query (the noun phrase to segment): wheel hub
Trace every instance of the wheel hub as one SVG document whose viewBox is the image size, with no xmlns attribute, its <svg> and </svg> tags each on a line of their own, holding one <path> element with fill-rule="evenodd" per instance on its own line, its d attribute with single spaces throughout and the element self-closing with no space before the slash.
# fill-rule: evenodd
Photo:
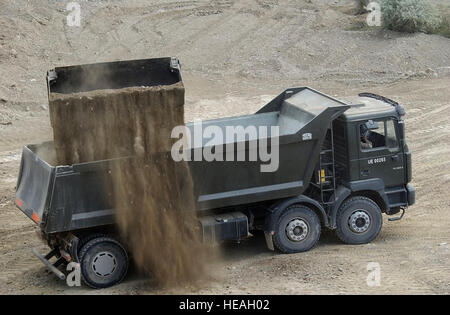
<svg viewBox="0 0 450 315">
<path fill-rule="evenodd" d="M 292 241 L 297 242 L 304 240 L 308 234 L 308 226 L 304 220 L 297 218 L 292 220 L 291 220 L 287 226 L 286 227 L 286 234 L 288 238 Z"/>
<path fill-rule="evenodd" d="M 116 269 L 117 265 L 117 261 L 115 256 L 110 252 L 104 251 L 106 252 L 101 252 L 96 255 L 92 261 L 92 269 L 95 273 L 97 275 L 101 277 L 106 277 L 111 275 Z"/>
<path fill-rule="evenodd" d="M 369 227 L 371 222 L 370 217 L 364 210 L 357 210 L 350 216 L 349 221 L 349 226 L 352 231 L 356 233 L 363 233 L 367 231 Z"/>
</svg>

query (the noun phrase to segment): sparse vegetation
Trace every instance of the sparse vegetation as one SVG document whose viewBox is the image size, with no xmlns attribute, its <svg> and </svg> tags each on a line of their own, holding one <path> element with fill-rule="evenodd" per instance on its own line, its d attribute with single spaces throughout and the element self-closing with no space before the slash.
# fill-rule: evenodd
<svg viewBox="0 0 450 315">
<path fill-rule="evenodd" d="M 383 27 L 387 29 L 402 32 L 406 32 L 411 33 L 415 32 L 434 33 L 440 27 L 442 20 L 439 16 L 436 10 L 430 3 L 428 0 L 381 0 L 380 2 L 382 9 Z"/>
<path fill-rule="evenodd" d="M 437 8 L 431 4 L 429 0 L 355 0 L 356 6 L 356 15 L 360 15 L 368 12 L 366 8 L 370 2 L 378 2 L 381 6 L 382 10 L 383 28 L 395 31 L 408 33 L 421 32 L 445 36 L 450 38 L 450 19 L 443 9 L 441 13 L 441 7 Z M 358 19 L 348 30 L 362 30 L 367 29 L 366 22 Z"/>
<path fill-rule="evenodd" d="M 432 31 L 432 33 L 444 36 L 450 38 L 450 19 L 447 17 L 443 17 L 440 22 L 438 26 Z"/>
</svg>

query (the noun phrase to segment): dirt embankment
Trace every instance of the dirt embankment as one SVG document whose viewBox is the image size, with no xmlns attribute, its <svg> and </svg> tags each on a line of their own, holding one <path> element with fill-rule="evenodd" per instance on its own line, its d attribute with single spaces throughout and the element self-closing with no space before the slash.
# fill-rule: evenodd
<svg viewBox="0 0 450 315">
<path fill-rule="evenodd" d="M 54 0 L 17 0 L 0 2 L 0 97 L 13 101 L 32 101 L 41 104 L 46 102 L 46 87 L 43 78 L 45 71 L 55 66 L 127 59 L 135 59 L 162 56 L 176 56 L 181 60 L 184 74 L 208 81 L 212 79 L 237 92 L 244 81 L 247 88 L 258 86 L 271 79 L 280 91 L 290 84 L 303 84 L 316 85 L 318 81 L 339 82 L 344 85 L 389 83 L 410 78 L 421 78 L 448 75 L 450 71 L 450 39 L 436 35 L 395 33 L 366 25 L 364 16 L 354 15 L 354 0 L 248 0 L 194 1 L 186 0 L 80 1 L 82 17 L 80 27 L 71 27 L 66 24 L 66 1 Z M 448 1 L 433 0 L 449 8 Z"/>
</svg>

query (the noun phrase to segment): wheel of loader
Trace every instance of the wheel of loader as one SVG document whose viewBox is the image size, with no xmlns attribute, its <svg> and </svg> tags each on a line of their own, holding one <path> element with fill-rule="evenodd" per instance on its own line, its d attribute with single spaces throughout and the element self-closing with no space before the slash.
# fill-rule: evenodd
<svg viewBox="0 0 450 315">
<path fill-rule="evenodd" d="M 275 229 L 275 233 L 273 237 L 274 246 L 280 251 L 284 253 L 294 253 L 307 251 L 312 248 L 316 244 L 320 237 L 321 229 L 320 220 L 316 213 L 311 209 L 303 205 L 292 205 L 285 210 L 278 220 Z"/>
<path fill-rule="evenodd" d="M 120 282 L 125 276 L 128 269 L 129 261 L 127 253 L 121 244 L 112 238 L 106 237 L 97 237 L 89 241 L 82 247 L 79 255 L 82 279 L 88 286 L 95 288 L 104 288 L 112 286 Z"/>
<path fill-rule="evenodd" d="M 382 226 L 382 214 L 378 205 L 372 200 L 366 197 L 360 196 L 348 198 L 341 207 L 338 212 L 337 219 L 337 235 L 344 243 L 351 244 L 365 244 L 370 242 L 378 236 Z"/>
</svg>

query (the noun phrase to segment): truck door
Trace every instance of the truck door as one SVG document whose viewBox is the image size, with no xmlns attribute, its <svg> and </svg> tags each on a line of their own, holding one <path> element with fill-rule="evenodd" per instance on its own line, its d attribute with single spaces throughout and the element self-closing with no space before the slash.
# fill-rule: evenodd
<svg viewBox="0 0 450 315">
<path fill-rule="evenodd" d="M 359 137 L 360 141 L 359 146 L 360 179 L 381 178 L 384 182 L 386 187 L 404 186 L 405 178 L 405 174 L 403 156 L 399 143 L 395 118 L 383 118 L 385 119 L 361 121 L 358 127 Z"/>
</svg>

